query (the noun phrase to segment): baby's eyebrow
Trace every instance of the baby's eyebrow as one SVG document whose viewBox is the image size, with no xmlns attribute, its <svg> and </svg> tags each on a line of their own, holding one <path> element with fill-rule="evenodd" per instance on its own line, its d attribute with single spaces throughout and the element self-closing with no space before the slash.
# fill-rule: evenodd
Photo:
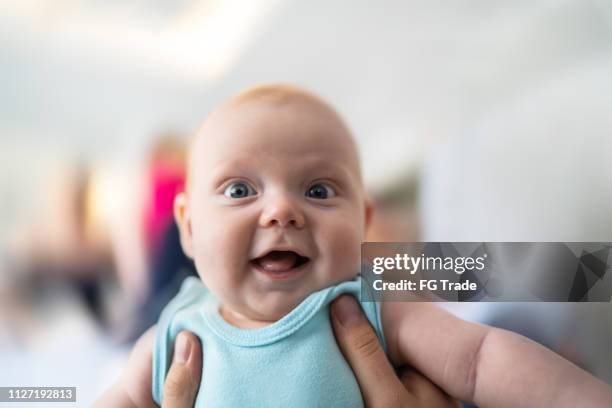
<svg viewBox="0 0 612 408">
<path fill-rule="evenodd" d="M 223 162 L 216 165 L 209 169 L 209 175 L 214 185 L 220 183 L 223 179 L 229 175 L 236 176 L 234 175 L 245 174 L 252 172 L 252 167 L 247 159 L 234 159 L 229 162 Z"/>
<path fill-rule="evenodd" d="M 304 174 L 308 174 L 307 178 L 317 179 L 318 178 L 328 178 L 332 181 L 343 184 L 350 182 L 350 180 L 359 180 L 359 176 L 347 165 L 341 165 L 332 161 L 323 159 L 318 158 L 304 158 L 295 162 L 286 175 L 297 174 L 302 178 Z M 252 158 L 246 157 L 238 157 L 230 160 L 213 165 L 208 171 L 207 177 L 212 186 L 216 188 L 229 178 L 236 177 L 259 177 L 257 170 L 252 163 Z"/>
<path fill-rule="evenodd" d="M 317 159 L 307 164 L 307 169 L 312 168 L 314 173 L 322 173 L 329 172 L 338 175 L 343 178 L 347 178 L 349 179 L 354 175 L 353 172 L 349 170 L 348 166 L 343 166 L 336 163 L 325 160 L 321 160 Z"/>
<path fill-rule="evenodd" d="M 252 166 L 251 161 L 247 158 L 243 159 L 234 159 L 227 161 L 223 161 L 212 168 L 213 172 L 219 172 L 235 170 L 239 171 L 251 169 Z"/>
</svg>

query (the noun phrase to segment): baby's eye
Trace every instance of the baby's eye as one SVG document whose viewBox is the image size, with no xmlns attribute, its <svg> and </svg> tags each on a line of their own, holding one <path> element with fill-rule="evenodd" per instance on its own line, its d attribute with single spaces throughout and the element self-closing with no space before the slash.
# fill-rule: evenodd
<svg viewBox="0 0 612 408">
<path fill-rule="evenodd" d="M 233 182 L 224 189 L 224 195 L 229 198 L 233 198 L 237 199 L 240 198 L 244 198 L 256 194 L 255 190 L 246 182 Z"/>
<path fill-rule="evenodd" d="M 336 195 L 336 191 L 330 186 L 326 184 L 318 183 L 310 187 L 306 193 L 307 197 L 318 199 L 325 199 L 337 196 Z"/>
</svg>

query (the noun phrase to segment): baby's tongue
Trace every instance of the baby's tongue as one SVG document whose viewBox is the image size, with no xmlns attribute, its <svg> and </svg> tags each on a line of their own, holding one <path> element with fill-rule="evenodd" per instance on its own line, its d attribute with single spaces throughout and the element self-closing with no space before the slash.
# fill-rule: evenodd
<svg viewBox="0 0 612 408">
<path fill-rule="evenodd" d="M 295 264 L 297 259 L 297 255 L 293 252 L 279 251 L 273 251 L 263 257 L 259 258 L 257 261 L 261 267 L 265 270 L 273 272 L 280 272 L 288 270 L 292 268 Z"/>
</svg>

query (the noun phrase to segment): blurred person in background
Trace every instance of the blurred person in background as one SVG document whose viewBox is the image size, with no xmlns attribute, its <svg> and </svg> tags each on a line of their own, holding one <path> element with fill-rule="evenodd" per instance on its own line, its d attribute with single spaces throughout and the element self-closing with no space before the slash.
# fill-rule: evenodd
<svg viewBox="0 0 612 408">
<path fill-rule="evenodd" d="M 184 190 L 186 177 L 186 139 L 173 131 L 168 131 L 159 135 L 152 144 L 145 170 L 145 180 L 141 220 L 142 241 L 146 271 L 146 293 L 139 305 L 127 338 L 133 340 L 140 336 L 143 332 L 157 321 L 163 308 L 177 293 L 183 280 L 188 276 L 195 276 L 195 270 L 192 261 L 184 255 L 180 245 L 178 229 L 174 219 L 173 209 L 174 197 Z M 129 278 L 124 282 L 132 282 Z"/>
<path fill-rule="evenodd" d="M 21 230 L 10 253 L 9 275 L 2 287 L 20 307 L 7 307 L 3 310 L 19 310 L 22 317 L 32 313 L 32 305 L 44 304 L 49 297 L 45 293 L 58 285 L 75 293 L 95 322 L 123 341 L 133 340 L 157 320 L 160 311 L 176 293 L 183 279 L 193 273 L 192 262 L 182 253 L 172 211 L 174 196 L 184 188 L 185 176 L 185 140 L 174 132 L 165 132 L 153 141 L 146 164 L 143 177 L 132 179 L 131 188 L 123 192 L 115 187 L 116 175 L 100 174 L 100 169 L 80 163 L 61 171 L 56 181 L 49 183 L 48 201 L 44 202 L 40 217 L 33 220 L 30 226 Z M 134 206 L 121 207 L 127 202 L 134 202 Z M 126 319 L 125 307 L 130 311 Z"/>
<path fill-rule="evenodd" d="M 32 305 L 41 305 L 48 296 L 49 290 L 60 285 L 76 294 L 94 321 L 104 327 L 108 324 L 104 301 L 103 287 L 111 280 L 114 272 L 108 233 L 98 221 L 94 202 L 94 172 L 87 164 L 78 163 L 65 168 L 48 186 L 47 196 L 49 200 L 44 203 L 40 217 L 35 219 L 16 236 L 9 266 L 9 286 L 18 293 L 11 294 L 13 299 L 20 300 Z M 20 310 L 32 310 L 31 306 Z"/>
</svg>

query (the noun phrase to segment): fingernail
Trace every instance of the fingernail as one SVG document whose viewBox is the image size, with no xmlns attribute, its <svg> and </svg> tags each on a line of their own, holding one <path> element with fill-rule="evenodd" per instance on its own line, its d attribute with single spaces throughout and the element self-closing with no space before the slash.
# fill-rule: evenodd
<svg viewBox="0 0 612 408">
<path fill-rule="evenodd" d="M 360 320 L 362 315 L 360 309 L 355 300 L 352 296 L 346 295 L 338 299 L 333 306 L 333 310 L 336 317 L 343 326 L 348 327 L 354 324 Z"/>
<path fill-rule="evenodd" d="M 191 345 L 187 338 L 187 336 L 179 334 L 176 341 L 175 348 L 175 362 L 181 364 L 185 364 L 189 358 L 191 349 Z"/>
</svg>

